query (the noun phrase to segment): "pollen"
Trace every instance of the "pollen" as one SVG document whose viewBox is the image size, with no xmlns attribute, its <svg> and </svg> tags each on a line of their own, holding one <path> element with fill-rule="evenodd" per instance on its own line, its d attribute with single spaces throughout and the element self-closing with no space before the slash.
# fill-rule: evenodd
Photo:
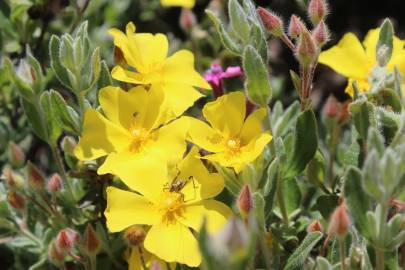
<svg viewBox="0 0 405 270">
<path fill-rule="evenodd" d="M 241 151 L 241 144 L 239 139 L 237 138 L 231 138 L 227 140 L 225 144 L 226 146 L 227 151 L 226 151 L 229 155 L 233 156 L 238 155 Z"/>
<path fill-rule="evenodd" d="M 150 132 L 143 128 L 140 128 L 133 126 L 130 128 L 130 132 L 132 136 L 130 146 L 130 150 L 135 153 L 140 152 L 142 149 L 146 144 L 152 137 Z"/>
<path fill-rule="evenodd" d="M 162 218 L 164 223 L 170 224 L 174 222 L 175 222 L 177 217 L 181 217 L 184 211 L 184 199 L 181 193 L 171 192 L 166 190 L 162 192 L 161 197 L 159 204 L 159 210 L 161 213 Z"/>
</svg>

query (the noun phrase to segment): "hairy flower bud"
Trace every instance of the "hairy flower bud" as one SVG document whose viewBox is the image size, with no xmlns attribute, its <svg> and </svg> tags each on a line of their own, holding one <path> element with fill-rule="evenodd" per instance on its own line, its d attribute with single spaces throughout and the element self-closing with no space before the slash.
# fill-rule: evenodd
<svg viewBox="0 0 405 270">
<path fill-rule="evenodd" d="M 92 225 L 88 224 L 85 231 L 83 243 L 84 249 L 88 254 L 96 254 L 100 251 L 101 247 L 101 241 L 99 237 L 92 227 Z"/>
<path fill-rule="evenodd" d="M 55 173 L 54 173 L 48 181 L 47 186 L 48 191 L 52 193 L 57 192 L 62 188 L 62 180 L 59 174 Z"/>
<path fill-rule="evenodd" d="M 20 79 L 24 82 L 29 85 L 32 85 L 36 79 L 36 75 L 34 69 L 28 64 L 26 60 L 22 59 L 19 63 L 16 70 L 16 73 L 19 78 Z"/>
<path fill-rule="evenodd" d="M 77 144 L 76 140 L 71 136 L 64 136 L 61 142 L 61 147 L 63 151 L 65 154 L 74 155 L 74 150 Z"/>
<path fill-rule="evenodd" d="M 303 30 L 300 36 L 298 44 L 296 50 L 296 56 L 301 65 L 307 68 L 308 67 L 315 61 L 318 55 L 318 50 L 314 40 L 313 39 L 309 31 L 307 30 Z"/>
<path fill-rule="evenodd" d="M 135 246 L 142 244 L 146 236 L 146 233 L 144 229 L 140 226 L 134 225 L 127 229 L 124 234 L 124 237 L 130 245 Z"/>
<path fill-rule="evenodd" d="M 25 162 L 25 154 L 20 146 L 11 141 L 9 144 L 9 153 L 8 151 L 10 163 L 16 167 L 21 167 Z"/>
<path fill-rule="evenodd" d="M 75 231 L 72 229 L 68 228 L 60 230 L 57 236 L 55 243 L 58 250 L 62 252 L 67 252 L 71 251 L 75 244 L 79 239 L 79 234 Z"/>
<path fill-rule="evenodd" d="M 245 184 L 242 189 L 240 193 L 237 201 L 237 205 L 240 213 L 242 217 L 246 218 L 253 207 L 253 200 L 250 188 L 248 184 Z"/>
<path fill-rule="evenodd" d="M 315 42 L 319 47 L 321 47 L 326 44 L 329 40 L 329 31 L 324 21 L 322 19 L 313 31 L 312 35 Z"/>
<path fill-rule="evenodd" d="M 345 207 L 344 204 L 339 205 L 334 211 L 331 216 L 329 225 L 328 230 L 328 234 L 331 236 L 344 237 L 347 233 L 349 228 L 350 222 L 350 220 Z"/>
<path fill-rule="evenodd" d="M 44 189 L 45 183 L 45 179 L 42 173 L 35 165 L 30 162 L 28 162 L 26 169 L 27 170 L 28 184 L 30 188 L 36 191 L 41 191 Z"/>
<path fill-rule="evenodd" d="M 324 20 L 328 13 L 328 7 L 326 2 L 324 1 L 326 0 L 312 0 L 309 2 L 308 9 L 308 15 L 311 21 L 314 25 L 316 25 L 322 20 Z"/>
<path fill-rule="evenodd" d="M 179 23 L 181 28 L 186 32 L 190 30 L 196 25 L 197 21 L 196 17 L 192 10 L 191 9 L 183 8 L 180 15 Z"/>
<path fill-rule="evenodd" d="M 25 200 L 23 196 L 18 193 L 14 191 L 9 191 L 7 194 L 7 200 L 10 206 L 11 206 L 15 209 L 16 209 L 20 210 L 25 208 Z"/>
<path fill-rule="evenodd" d="M 323 113 L 326 117 L 330 118 L 334 118 L 339 116 L 340 112 L 340 107 L 338 102 L 334 95 L 330 95 L 327 100 L 323 108 Z"/>
<path fill-rule="evenodd" d="M 322 232 L 323 230 L 323 228 L 320 222 L 318 221 L 320 220 L 315 220 L 313 221 L 309 224 L 309 225 L 307 229 L 307 232 L 317 232 L 315 231 Z"/>
<path fill-rule="evenodd" d="M 292 39 L 296 39 L 299 38 L 300 35 L 304 28 L 305 30 L 306 28 L 302 21 L 298 16 L 294 15 L 292 15 L 290 19 L 290 20 L 288 28 L 288 34 Z"/>
<path fill-rule="evenodd" d="M 9 190 L 22 190 L 24 186 L 24 181 L 22 177 L 14 172 L 9 166 L 5 166 L 3 169 L 1 178 L 5 180 L 6 183 Z"/>
<path fill-rule="evenodd" d="M 261 7 L 257 8 L 257 12 L 261 18 L 264 25 L 269 32 L 275 36 L 278 37 L 282 36 L 284 33 L 284 25 L 282 19 L 278 16 L 271 12 Z"/>
<path fill-rule="evenodd" d="M 49 244 L 48 251 L 48 258 L 51 262 L 57 266 L 61 265 L 64 261 L 65 256 L 63 251 L 59 250 L 56 246 L 55 240 L 54 240 Z"/>
</svg>

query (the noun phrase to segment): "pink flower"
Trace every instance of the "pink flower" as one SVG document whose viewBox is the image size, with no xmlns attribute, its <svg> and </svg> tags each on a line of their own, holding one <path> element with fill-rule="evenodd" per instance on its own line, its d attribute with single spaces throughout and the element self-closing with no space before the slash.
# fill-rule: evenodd
<svg viewBox="0 0 405 270">
<path fill-rule="evenodd" d="M 222 96 L 224 93 L 222 85 L 222 79 L 227 78 L 239 77 L 243 74 L 240 67 L 238 66 L 232 66 L 228 67 L 225 71 L 222 68 L 219 64 L 215 63 L 216 64 L 212 64 L 210 68 L 204 75 L 205 80 L 213 87 L 214 95 L 216 97 Z"/>
</svg>

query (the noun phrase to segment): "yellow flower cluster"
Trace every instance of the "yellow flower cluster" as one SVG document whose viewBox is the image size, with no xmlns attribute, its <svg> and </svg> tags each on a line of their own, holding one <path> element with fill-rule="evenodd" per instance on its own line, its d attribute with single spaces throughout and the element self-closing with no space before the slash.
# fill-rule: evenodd
<svg viewBox="0 0 405 270">
<path fill-rule="evenodd" d="M 321 53 L 319 57 L 319 62 L 328 66 L 340 74 L 348 78 L 348 84 L 345 91 L 352 97 L 354 91 L 352 85 L 353 81 L 357 82 L 359 89 L 362 93 L 367 91 L 370 87 L 369 78 L 373 69 L 376 65 L 376 47 L 380 32 L 380 28 L 369 30 L 362 44 L 353 33 L 346 33 L 337 45 Z M 405 42 L 394 36 L 392 56 L 390 61 L 387 66 L 388 70 L 392 71 L 396 65 L 404 78 L 405 74 Z"/>
<path fill-rule="evenodd" d="M 126 61 L 112 70 L 112 77 L 133 86 L 130 90 L 126 91 L 118 87 L 108 86 L 99 91 L 100 109 L 89 109 L 85 112 L 82 135 L 75 151 L 76 156 L 81 160 L 86 161 L 104 157 L 98 170 L 99 174 L 112 174 L 118 176 L 129 190 L 107 187 L 107 208 L 105 212 L 108 227 L 111 232 L 118 232 L 129 228 L 133 225 L 142 225 L 148 229 L 142 247 L 149 265 L 153 258 L 171 263 L 178 263 L 197 266 L 202 262 L 195 236 L 205 217 L 208 230 L 214 232 L 224 225 L 231 212 L 229 207 L 213 198 L 224 190 L 224 180 L 220 174 L 209 172 L 201 160 L 206 159 L 234 169 L 238 173 L 249 163 L 257 159 L 272 136 L 262 130 L 262 121 L 266 114 L 266 109 L 259 109 L 246 118 L 245 108 L 245 95 L 241 92 L 233 92 L 205 105 L 203 113 L 210 125 L 197 119 L 181 115 L 203 95 L 193 87 L 209 89 L 210 85 L 194 70 L 194 57 L 189 51 L 181 50 L 168 57 L 168 41 L 166 36 L 161 34 L 136 33 L 134 24 L 128 23 L 125 34 L 116 28 L 110 30 L 115 46 L 121 50 Z M 140 262 L 138 249 L 132 247 L 132 252 L 127 256 L 131 269 L 143 269 Z M 187 140 L 212 153 L 201 157 L 198 148 L 194 145 L 186 155 Z"/>
</svg>

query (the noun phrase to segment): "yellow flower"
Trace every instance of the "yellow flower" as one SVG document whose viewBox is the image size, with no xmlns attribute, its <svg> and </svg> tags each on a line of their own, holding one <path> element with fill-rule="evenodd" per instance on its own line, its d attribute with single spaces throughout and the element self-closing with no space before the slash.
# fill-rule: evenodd
<svg viewBox="0 0 405 270">
<path fill-rule="evenodd" d="M 165 100 L 174 116 L 179 116 L 187 109 L 193 105 L 196 100 L 203 96 L 195 87 L 210 89 L 210 86 L 194 68 L 194 57 L 192 53 L 186 50 L 181 50 L 168 57 L 168 52 L 169 44 L 166 36 L 162 34 L 153 35 L 148 33 L 135 33 L 135 25 L 131 22 L 126 25 L 126 34 L 117 29 L 110 29 L 109 32 L 114 38 L 114 43 L 122 52 L 127 63 L 135 72 L 120 66 L 115 66 L 112 71 L 112 77 L 117 80 L 133 84 L 150 85 L 154 86 L 165 94 Z"/>
<path fill-rule="evenodd" d="M 129 266 L 127 270 L 147 270 L 147 269 L 143 267 L 141 259 L 141 257 L 139 249 L 141 247 L 132 247 L 125 255 L 127 261 Z M 171 263 L 170 265 L 170 269 L 168 269 L 166 263 L 160 259 L 143 248 L 142 249 L 143 258 L 145 262 L 145 265 L 149 270 L 153 264 L 158 264 L 160 268 L 158 269 L 166 270 L 175 269 L 175 263 Z"/>
<path fill-rule="evenodd" d="M 216 162 L 225 167 L 233 167 L 238 174 L 248 163 L 255 160 L 262 152 L 267 143 L 271 140 L 272 136 L 268 133 L 262 131 L 262 121 L 266 116 L 266 109 L 262 108 L 255 111 L 245 119 L 246 109 L 244 93 L 240 92 L 232 92 L 232 93 L 222 96 L 215 101 L 206 104 L 203 109 L 203 114 L 205 118 L 211 126 L 197 119 L 190 119 L 190 126 L 189 135 L 192 142 L 206 150 L 214 153 L 203 157 L 203 158 Z"/>
<path fill-rule="evenodd" d="M 190 8 L 194 7 L 195 3 L 195 0 L 161 0 L 161 4 L 164 6 L 180 6 L 186 8 Z"/>
<path fill-rule="evenodd" d="M 369 31 L 362 45 L 356 36 L 352 33 L 348 33 L 341 39 L 337 45 L 321 53 L 319 57 L 319 62 L 330 67 L 338 73 L 348 78 L 348 84 L 345 91 L 351 96 L 353 96 L 352 82 L 355 80 L 358 83 L 360 92 L 366 92 L 370 86 L 368 79 L 373 68 L 377 65 L 376 58 L 376 46 L 379 38 L 380 28 Z M 391 72 L 396 64 L 404 77 L 405 74 L 405 53 L 404 46 L 405 42 L 400 40 L 394 36 L 392 57 L 387 67 Z"/>
<path fill-rule="evenodd" d="M 103 164 L 98 169 L 99 174 L 111 173 L 123 177 L 134 174 L 138 168 L 147 165 L 151 161 L 159 161 L 159 165 L 181 160 L 186 149 L 185 137 L 188 129 L 188 120 L 183 117 L 173 121 L 166 125 L 160 126 L 168 118 L 163 115 L 165 106 L 161 106 L 163 97 L 155 91 L 148 91 L 139 86 L 126 92 L 119 88 L 110 86 L 99 90 L 99 100 L 103 114 L 94 109 L 89 109 L 85 112 L 82 136 L 75 150 L 75 155 L 81 160 L 93 160 L 103 156 L 107 156 Z"/>
<path fill-rule="evenodd" d="M 212 232 L 216 231 L 224 225 L 231 211 L 226 205 L 212 198 L 220 193 L 224 187 L 223 178 L 217 173 L 209 173 L 199 158 L 197 149 L 193 148 L 185 158 L 170 170 L 165 166 L 161 166 L 151 163 L 140 170 L 130 178 L 123 178 L 124 183 L 142 195 L 112 187 L 107 187 L 107 207 L 105 213 L 108 228 L 112 232 L 122 231 L 132 225 L 151 225 L 144 241 L 144 248 L 166 262 L 176 262 L 193 266 L 198 266 L 201 262 L 201 257 L 198 248 L 198 243 L 192 231 L 198 231 L 205 216 L 208 230 Z"/>
</svg>

